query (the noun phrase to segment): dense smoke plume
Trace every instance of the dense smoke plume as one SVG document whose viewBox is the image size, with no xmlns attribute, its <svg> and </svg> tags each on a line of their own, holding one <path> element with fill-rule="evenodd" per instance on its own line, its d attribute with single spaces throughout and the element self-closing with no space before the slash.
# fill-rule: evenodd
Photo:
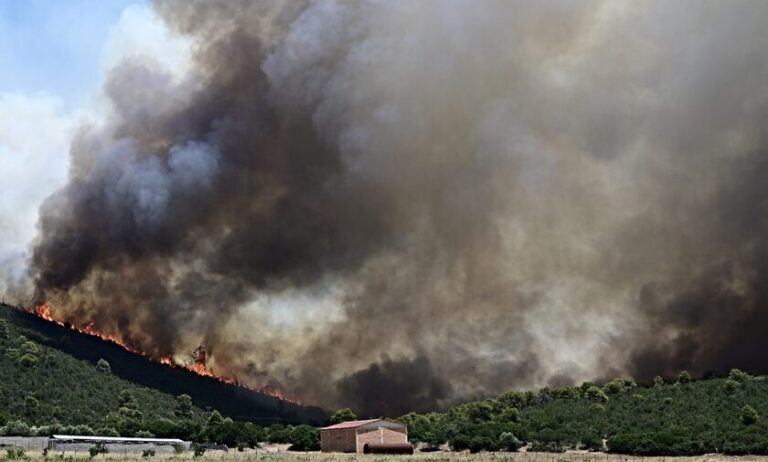
<svg viewBox="0 0 768 462">
<path fill-rule="evenodd" d="M 169 28 L 193 41 L 194 61 L 181 80 L 146 58 L 125 59 L 111 71 L 104 89 L 112 114 L 97 126 L 83 126 L 72 144 L 70 182 L 44 203 L 30 267 L 38 301 L 51 301 L 58 317 L 76 323 L 89 322 L 153 354 L 182 357 L 202 342 L 216 371 L 250 383 L 273 385 L 304 401 L 329 407 L 352 405 L 359 413 L 377 415 L 438 408 L 454 401 L 511 389 L 631 374 L 641 379 L 686 368 L 695 373 L 737 367 L 768 372 L 768 239 L 768 131 L 768 3 L 761 1 L 622 2 L 616 1 L 439 1 L 273 2 L 158 1 L 154 6 Z"/>
</svg>

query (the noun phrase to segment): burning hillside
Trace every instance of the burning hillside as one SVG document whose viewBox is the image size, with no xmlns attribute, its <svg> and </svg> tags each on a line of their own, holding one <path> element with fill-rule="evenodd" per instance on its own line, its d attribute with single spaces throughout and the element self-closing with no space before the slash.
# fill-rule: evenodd
<svg viewBox="0 0 768 462">
<path fill-rule="evenodd" d="M 130 352 L 147 358 L 158 363 L 171 367 L 182 368 L 201 376 L 208 377 L 227 384 L 244 388 L 296 404 L 301 404 L 299 401 L 292 399 L 282 392 L 272 387 L 264 385 L 260 386 L 253 386 L 244 384 L 234 377 L 227 377 L 218 375 L 206 366 L 206 355 L 203 346 L 199 347 L 194 353 L 194 361 L 190 364 L 178 362 L 171 356 L 154 357 L 128 344 L 116 335 L 103 333 L 96 329 L 92 321 L 80 326 L 55 318 L 53 307 L 47 303 L 43 303 L 29 309 L 29 312 L 45 320 L 81 333 L 86 334 L 117 345 Z"/>
</svg>

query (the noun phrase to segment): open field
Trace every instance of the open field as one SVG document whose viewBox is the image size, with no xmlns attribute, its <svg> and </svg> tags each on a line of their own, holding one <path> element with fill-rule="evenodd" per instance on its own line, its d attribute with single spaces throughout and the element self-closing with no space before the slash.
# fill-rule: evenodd
<svg viewBox="0 0 768 462">
<path fill-rule="evenodd" d="M 138 453 L 120 454 L 116 453 L 100 455 L 92 459 L 84 452 L 49 453 L 45 458 L 41 451 L 32 451 L 25 453 L 29 460 L 64 461 L 80 461 L 104 459 L 115 462 L 123 460 L 140 461 L 161 460 L 165 462 L 176 461 L 231 461 L 296 462 L 342 462 L 358 460 L 373 462 L 392 462 L 414 460 L 421 460 L 427 462 L 469 462 L 476 461 L 501 462 L 505 461 L 516 462 L 662 462 L 670 461 L 679 462 L 709 461 L 714 462 L 724 461 L 731 462 L 753 461 L 758 462 L 768 462 L 768 456 L 728 456 L 716 454 L 688 457 L 644 457 L 605 453 L 571 452 L 556 454 L 551 453 L 505 452 L 471 454 L 467 452 L 441 452 L 419 453 L 409 456 L 367 455 L 313 452 L 299 453 L 281 450 L 277 452 L 272 448 L 241 451 L 232 450 L 228 452 L 218 451 L 208 451 L 201 457 L 195 458 L 191 452 L 171 455 L 158 455 L 151 458 L 144 458 Z"/>
</svg>

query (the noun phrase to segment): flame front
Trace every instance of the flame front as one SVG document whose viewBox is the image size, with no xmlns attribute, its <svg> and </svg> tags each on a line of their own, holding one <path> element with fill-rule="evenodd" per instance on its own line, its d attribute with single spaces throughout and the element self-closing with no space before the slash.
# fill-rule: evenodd
<svg viewBox="0 0 768 462">
<path fill-rule="evenodd" d="M 51 306 L 46 303 L 38 306 L 33 310 L 34 314 L 43 319 L 48 321 L 57 323 L 58 324 L 63 325 L 63 323 L 58 322 L 53 318 Z"/>
<path fill-rule="evenodd" d="M 96 330 L 92 321 L 88 322 L 82 327 L 77 327 L 71 324 L 67 324 L 55 318 L 52 306 L 46 302 L 35 307 L 29 311 L 42 319 L 87 335 L 93 336 L 117 345 L 130 352 L 147 358 L 155 362 L 171 367 L 182 368 L 201 376 L 212 378 L 221 382 L 261 393 L 296 404 L 302 404 L 297 400 L 290 398 L 282 391 L 266 385 L 255 387 L 248 386 L 242 383 L 236 378 L 217 375 L 205 365 L 205 351 L 200 348 L 195 351 L 196 358 L 193 365 L 180 364 L 172 356 L 163 356 L 156 358 L 129 345 L 116 335 L 102 333 Z"/>
</svg>

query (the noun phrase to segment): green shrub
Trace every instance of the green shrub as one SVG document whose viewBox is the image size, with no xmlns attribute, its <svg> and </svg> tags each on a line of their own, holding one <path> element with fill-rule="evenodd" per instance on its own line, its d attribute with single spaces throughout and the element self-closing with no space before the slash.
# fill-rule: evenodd
<svg viewBox="0 0 768 462">
<path fill-rule="evenodd" d="M 509 432 L 503 432 L 499 437 L 499 447 L 508 451 L 517 451 L 524 445 L 513 433 Z"/>
<path fill-rule="evenodd" d="M 193 416 L 193 404 L 191 396 L 187 394 L 181 394 L 176 397 L 176 408 L 174 412 L 178 417 L 183 418 L 189 418 Z"/>
<path fill-rule="evenodd" d="M 142 453 L 142 457 L 145 458 L 152 457 L 156 455 L 156 451 L 153 449 L 145 449 Z"/>
<path fill-rule="evenodd" d="M 505 408 L 500 415 L 500 420 L 506 422 L 511 422 L 515 423 L 520 421 L 520 411 L 514 407 L 509 408 Z"/>
<path fill-rule="evenodd" d="M 91 436 L 95 433 L 91 427 L 87 425 L 79 425 L 75 427 L 75 431 L 73 433 L 76 435 L 87 436 Z"/>
<path fill-rule="evenodd" d="M 9 421 L 5 426 L 5 430 L 4 432 L 6 436 L 22 436 L 26 437 L 31 435 L 31 430 L 29 426 L 24 422 L 20 420 Z"/>
<path fill-rule="evenodd" d="M 725 391 L 727 394 L 731 394 L 738 390 L 740 386 L 740 383 L 735 380 L 729 379 L 725 381 L 724 387 Z"/>
<path fill-rule="evenodd" d="M 557 441 L 542 441 L 534 440 L 531 444 L 529 451 L 534 452 L 538 452 L 561 453 L 566 451 L 566 447 Z"/>
<path fill-rule="evenodd" d="M 39 401 L 38 400 L 35 396 L 31 395 L 27 395 L 25 398 L 25 403 L 27 407 L 31 409 L 35 408 L 39 405 Z"/>
<path fill-rule="evenodd" d="M 289 442 L 291 445 L 289 449 L 293 451 L 311 451 L 320 449 L 320 444 L 319 433 L 317 428 L 307 425 L 300 425 L 292 428 L 290 431 Z"/>
<path fill-rule="evenodd" d="M 604 446 L 603 441 L 596 431 L 589 429 L 582 434 L 579 439 L 580 444 L 582 448 L 591 451 L 604 451 Z"/>
<path fill-rule="evenodd" d="M 27 368 L 31 368 L 36 366 L 39 362 L 38 358 L 34 355 L 29 353 L 27 353 L 20 356 L 18 360 L 18 364 L 23 367 Z"/>
<path fill-rule="evenodd" d="M 755 424 L 758 420 L 759 416 L 756 410 L 752 406 L 747 404 L 741 408 L 741 418 L 742 422 L 746 425 L 751 425 Z"/>
<path fill-rule="evenodd" d="M 93 458 L 100 454 L 104 454 L 108 453 L 108 449 L 106 445 L 103 443 L 96 443 L 95 445 L 89 448 L 89 453 L 91 458 Z"/>
<path fill-rule="evenodd" d="M 678 383 L 683 384 L 687 384 L 691 382 L 692 380 L 690 375 L 688 371 L 681 371 L 678 377 Z"/>
<path fill-rule="evenodd" d="M 592 403 L 589 408 L 590 412 L 597 413 L 601 413 L 606 411 L 606 407 L 604 405 L 597 403 Z"/>
<path fill-rule="evenodd" d="M 478 436 L 471 437 L 469 441 L 468 448 L 470 452 L 475 453 L 479 452 L 483 450 L 491 451 L 495 451 L 499 449 L 499 444 L 489 437 L 484 435 L 476 435 Z"/>
<path fill-rule="evenodd" d="M 114 428 L 113 427 L 105 426 L 106 427 L 101 427 L 96 430 L 95 434 L 99 436 L 116 437 L 120 436 L 119 432 Z"/>
<path fill-rule="evenodd" d="M 603 389 L 606 394 L 617 394 L 625 390 L 625 385 L 623 379 L 615 379 L 610 382 L 604 385 Z"/>
<path fill-rule="evenodd" d="M 604 391 L 597 387 L 593 385 L 588 388 L 585 393 L 585 398 L 591 401 L 598 402 L 608 402 L 608 396 L 604 392 Z"/>
<path fill-rule="evenodd" d="M 738 382 L 743 382 L 747 381 L 751 378 L 749 374 L 739 369 L 735 368 L 733 368 L 732 370 L 731 368 L 729 375 L 729 379 Z"/>
<path fill-rule="evenodd" d="M 103 359 L 99 359 L 96 366 L 96 370 L 101 373 L 111 373 L 111 367 L 109 362 L 102 358 Z"/>
<path fill-rule="evenodd" d="M 330 419 L 331 424 L 334 424 L 347 421 L 353 421 L 357 419 L 357 417 L 351 409 L 347 408 L 343 408 L 334 412 Z"/>
<path fill-rule="evenodd" d="M 6 458 L 9 460 L 27 460 L 28 458 L 25 453 L 24 449 L 16 447 L 11 447 L 6 450 Z"/>
<path fill-rule="evenodd" d="M 194 444 L 193 447 L 193 453 L 194 457 L 201 457 L 205 454 L 206 450 L 205 446 L 201 444 Z"/>
<path fill-rule="evenodd" d="M 223 423 L 224 419 L 220 412 L 217 410 L 213 410 L 210 414 L 207 423 L 210 426 L 214 426 Z"/>
</svg>

